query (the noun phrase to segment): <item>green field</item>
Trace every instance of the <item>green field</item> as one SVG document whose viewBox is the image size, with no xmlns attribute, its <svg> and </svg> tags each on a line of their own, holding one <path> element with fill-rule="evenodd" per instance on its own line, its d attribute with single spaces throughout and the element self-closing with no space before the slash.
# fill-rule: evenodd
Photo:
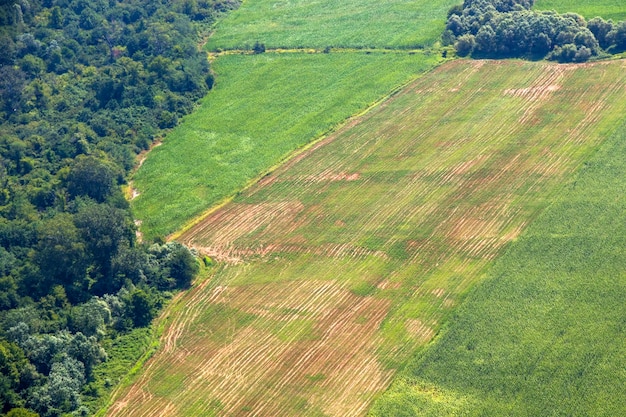
<svg viewBox="0 0 626 417">
<path fill-rule="evenodd" d="M 134 385 L 120 392 L 108 416 L 270 415 L 275 416 L 361 416 L 388 387 L 396 375 L 440 330 L 472 288 L 483 281 L 493 262 L 556 197 L 577 168 L 616 130 L 626 109 L 624 64 L 620 61 L 579 66 L 515 61 L 454 61 L 442 66 L 412 83 L 405 90 L 285 164 L 179 237 L 218 262 L 211 277 L 180 298 L 165 315 L 170 318 L 159 350 Z M 529 241 L 535 246 L 509 265 L 519 282 L 499 286 L 501 292 L 488 293 L 458 315 L 485 320 L 468 328 L 464 321 L 445 334 L 471 337 L 461 348 L 438 349 L 400 374 L 392 390 L 377 402 L 373 413 L 396 416 L 430 401 L 441 408 L 430 415 L 448 414 L 467 405 L 507 416 L 506 406 L 531 416 L 542 401 L 559 401 L 558 390 L 568 388 L 563 384 L 532 402 L 545 381 L 585 374 L 585 363 L 624 370 L 617 344 L 608 344 L 605 356 L 594 356 L 585 344 L 576 345 L 586 337 L 623 339 L 623 320 L 611 321 L 623 311 L 623 235 L 605 238 L 607 227 L 589 223 L 598 230 L 583 237 L 564 225 L 562 229 L 533 228 L 507 256 Z M 604 194 L 605 183 L 586 184 L 590 189 L 592 213 L 579 213 L 599 223 L 613 215 L 611 228 L 624 220 L 623 194 Z M 620 387 L 603 386 L 600 373 L 579 383 L 597 385 L 588 402 L 583 395 L 566 401 L 581 401 L 589 408 L 605 393 L 620 401 Z M 482 371 L 495 379 L 482 378 L 489 391 L 463 390 L 464 384 L 480 378 Z M 497 332 L 489 312 L 501 319 L 500 331 L 520 326 L 508 339 Z M 576 271 L 564 261 L 570 256 L 584 266 L 575 282 L 568 274 Z M 535 387 L 523 393 L 524 384 L 513 377 L 524 369 Z M 593 322 L 598 302 L 604 297 L 607 303 L 601 321 Z M 597 282 L 585 281 L 586 272 L 604 269 Z M 524 321 L 525 304 L 542 320 Z M 548 242 L 569 240 L 568 246 L 560 251 Z M 552 225 L 567 217 L 556 212 L 550 220 Z M 501 262 L 489 276 L 503 276 Z M 503 391 L 509 382 L 520 389 L 511 393 Z M 499 409 L 490 403 L 506 393 Z M 568 308 L 570 296 L 579 303 L 574 311 Z M 410 371 L 430 376 L 417 382 Z M 574 200 L 577 181 L 566 192 Z M 520 293 L 514 288 L 525 283 L 530 285 Z M 528 351 L 536 362 L 521 359 Z M 490 348 L 493 356 L 476 356 Z M 602 290 L 586 291 L 603 282 Z M 466 376 L 464 366 L 478 373 Z M 541 325 L 555 333 L 542 333 Z M 602 172 L 622 175 L 603 167 Z M 541 269 L 542 258 L 550 261 Z"/>
<path fill-rule="evenodd" d="M 423 356 L 417 357 L 372 410 L 371 416 L 621 416 L 626 415 L 626 343 L 626 320 L 624 304 L 626 296 L 626 126 L 625 124 L 562 190 L 551 205 L 496 264 L 485 283 L 478 288 L 459 310 L 442 336 Z"/>
<path fill-rule="evenodd" d="M 348 0 L 340 2 L 328 0 L 313 1 L 305 0 L 250 0 L 244 2 L 238 10 L 230 14 L 218 23 L 215 31 L 208 43 L 208 49 L 241 49 L 258 41 L 271 48 L 298 48 L 302 47 L 323 48 L 327 46 L 348 48 L 363 47 L 377 47 L 412 48 L 431 45 L 438 40 L 444 28 L 447 10 L 459 0 L 392 0 L 383 2 L 375 0 Z"/>
<path fill-rule="evenodd" d="M 364 53 L 234 55 L 221 57 L 212 66 L 217 75 L 217 86 L 204 100 L 201 106 L 168 135 L 163 145 L 155 148 L 133 178 L 134 186 L 141 194 L 131 202 L 137 219 L 144 220 L 141 228 L 147 239 L 172 233 L 195 216 L 245 186 L 247 182 L 280 161 L 291 152 L 318 137 L 412 78 L 430 68 L 440 59 L 436 56 L 404 53 Z"/>
<path fill-rule="evenodd" d="M 611 19 L 614 21 L 626 20 L 626 7 L 623 0 L 591 0 L 587 1 L 583 0 L 536 0 L 534 8 L 538 10 L 554 10 L 561 13 L 570 12 L 578 13 L 588 19 L 599 16 L 605 19 Z"/>
</svg>

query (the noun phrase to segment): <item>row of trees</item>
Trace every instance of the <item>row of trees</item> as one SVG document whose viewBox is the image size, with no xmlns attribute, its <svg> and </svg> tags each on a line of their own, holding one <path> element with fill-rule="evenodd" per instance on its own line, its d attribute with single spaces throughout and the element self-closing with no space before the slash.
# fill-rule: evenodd
<svg viewBox="0 0 626 417">
<path fill-rule="evenodd" d="M 205 54 L 198 49 L 198 26 L 211 23 L 217 14 L 237 6 L 236 0 L 186 0 L 174 3 L 163 0 L 0 0 L 0 193 L 0 415 L 29 416 L 90 415 L 80 400 L 96 394 L 93 368 L 108 358 L 103 346 L 119 335 L 150 323 L 171 290 L 188 287 L 199 266 L 195 257 L 186 247 L 174 242 L 138 243 L 132 213 L 120 189 L 133 166 L 137 153 L 148 148 L 162 130 L 174 126 L 180 117 L 192 111 L 195 101 L 211 88 L 214 81 Z"/>
<path fill-rule="evenodd" d="M 454 44 L 458 54 L 464 56 L 495 58 L 506 57 L 521 57 L 535 59 L 545 58 L 562 62 L 583 62 L 606 51 L 615 52 L 626 50 L 626 22 L 614 23 L 598 17 L 587 21 L 580 15 L 573 13 L 560 14 L 549 11 L 532 11 L 534 0 L 467 0 L 461 5 L 455 6 L 450 10 L 443 39 L 446 44 Z"/>
</svg>

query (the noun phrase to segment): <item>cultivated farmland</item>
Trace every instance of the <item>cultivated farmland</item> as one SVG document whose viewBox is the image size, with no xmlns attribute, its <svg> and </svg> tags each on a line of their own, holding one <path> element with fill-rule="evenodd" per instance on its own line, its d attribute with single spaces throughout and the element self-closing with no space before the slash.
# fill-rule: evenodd
<svg viewBox="0 0 626 417">
<path fill-rule="evenodd" d="M 617 21 L 626 19 L 626 9 L 622 0 L 593 0 L 589 1 L 581 0 L 536 0 L 534 8 L 538 10 L 554 10 L 561 13 L 570 12 L 579 13 L 588 19 L 599 16 L 605 19 L 610 19 Z"/>
<path fill-rule="evenodd" d="M 346 48 L 368 47 L 401 48 L 415 48 L 433 45 L 439 38 L 444 28 L 447 10 L 458 0 L 392 0 L 383 2 L 375 0 L 348 0 L 340 2 L 329 0 L 311 2 L 307 0 L 259 0 L 244 2 L 238 10 L 230 14 L 217 24 L 216 30 L 207 45 L 210 50 L 221 49 L 240 49 L 246 46 L 251 47 L 257 40 L 272 48 L 292 48 L 309 47 L 321 49 L 328 46 Z"/>
<path fill-rule="evenodd" d="M 626 328 L 625 324 L 626 274 L 626 123 L 618 131 L 567 185 L 550 206 L 496 264 L 488 278 L 463 305 L 441 339 L 427 350 L 425 355 L 414 360 L 374 406 L 371 415 L 395 417 L 406 415 L 434 416 L 449 415 L 478 416 L 626 416 L 626 399 L 623 388 L 626 384 Z"/>
<path fill-rule="evenodd" d="M 623 61 L 575 66 L 509 61 L 453 61 L 416 81 L 400 94 L 293 159 L 179 237 L 220 262 L 213 275 L 172 305 L 161 351 L 156 354 L 136 383 L 120 395 L 108 415 L 127 416 L 267 415 L 274 416 L 364 415 L 373 398 L 389 385 L 396 370 L 435 335 L 446 316 L 471 286 L 481 281 L 492 260 L 537 216 L 572 172 L 616 127 L 626 107 L 624 100 L 626 73 Z"/>
<path fill-rule="evenodd" d="M 388 52 L 367 54 L 358 53 L 233 55 L 220 57 L 212 66 L 218 75 L 216 88 L 207 96 L 202 105 L 168 136 L 163 145 L 154 149 L 133 178 L 138 197 L 131 202 L 137 218 L 143 220 L 142 230 L 147 240 L 176 231 L 192 218 L 245 186 L 247 182 L 280 161 L 293 151 L 327 132 L 348 118 L 434 65 L 441 58 L 431 55 Z"/>
</svg>

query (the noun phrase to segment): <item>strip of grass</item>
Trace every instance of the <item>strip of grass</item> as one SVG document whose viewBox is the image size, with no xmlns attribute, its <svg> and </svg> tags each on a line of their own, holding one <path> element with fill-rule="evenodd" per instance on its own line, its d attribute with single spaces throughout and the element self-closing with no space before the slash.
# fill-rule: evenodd
<svg viewBox="0 0 626 417">
<path fill-rule="evenodd" d="M 143 220 L 142 230 L 147 240 L 171 233 L 208 208 L 244 187 L 246 183 L 277 163 L 291 152 L 323 134 L 352 115 L 364 109 L 396 87 L 432 67 L 440 60 L 437 56 L 403 53 L 351 53 L 347 54 L 289 54 L 235 55 L 218 58 L 213 67 L 218 75 L 216 89 L 206 97 L 199 109 L 189 116 L 167 138 L 163 145 L 155 148 L 135 176 L 134 183 L 141 194 L 132 203 L 136 217 Z"/>
<path fill-rule="evenodd" d="M 111 341 L 105 346 L 108 356 L 107 360 L 94 368 L 94 381 L 90 385 L 91 393 L 98 393 L 99 397 L 94 397 L 87 395 L 83 396 L 83 404 L 93 411 L 99 410 L 104 407 L 108 398 L 106 394 L 110 394 L 113 388 L 119 384 L 128 376 L 129 372 L 148 351 L 154 343 L 153 328 L 136 328 L 130 332 L 122 335 Z"/>
<path fill-rule="evenodd" d="M 485 281 L 460 309 L 439 341 L 420 357 L 415 358 L 389 391 L 379 399 L 371 411 L 372 416 L 446 415 L 481 416 L 609 416 L 626 415 L 626 398 L 622 390 L 626 383 L 626 307 L 626 176 L 626 124 L 614 135 L 563 190 L 551 205 L 496 264 Z"/>
<path fill-rule="evenodd" d="M 581 14 L 587 19 L 599 16 L 605 19 L 610 19 L 617 21 L 626 19 L 626 9 L 623 0 L 593 0 L 589 1 L 585 0 L 537 0 L 534 8 L 538 10 L 554 10 L 562 13 L 569 12 L 573 12 Z"/>
<path fill-rule="evenodd" d="M 323 48 L 327 46 L 342 47 L 380 47 L 413 48 L 432 44 L 438 40 L 445 26 L 446 12 L 459 0 L 394 0 L 382 2 L 375 0 L 348 0 L 340 2 L 327 0 L 313 2 L 305 0 L 251 0 L 243 3 L 241 7 L 218 23 L 215 33 L 209 41 L 208 48 L 237 49 L 252 45 L 257 41 L 263 42 L 268 47 L 308 47 Z"/>
</svg>

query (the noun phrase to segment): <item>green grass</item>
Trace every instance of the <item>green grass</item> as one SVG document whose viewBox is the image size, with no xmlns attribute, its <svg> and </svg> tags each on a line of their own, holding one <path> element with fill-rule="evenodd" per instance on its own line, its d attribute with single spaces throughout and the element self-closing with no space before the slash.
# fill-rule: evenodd
<svg viewBox="0 0 626 417">
<path fill-rule="evenodd" d="M 626 130 L 625 124 L 561 191 L 551 205 L 495 265 L 484 284 L 478 287 L 459 310 L 437 343 L 413 360 L 387 393 L 378 400 L 370 414 L 374 416 L 589 416 L 608 416 L 626 415 L 626 399 L 623 390 L 626 383 L 626 236 Z"/>
<path fill-rule="evenodd" d="M 435 44 L 444 29 L 447 10 L 459 0 L 391 0 L 387 1 L 367 0 L 348 0 L 339 2 L 330 0 L 311 1 L 305 0 L 249 0 L 243 2 L 242 6 L 217 24 L 215 33 L 208 42 L 208 48 L 240 49 L 259 41 L 271 48 L 295 48 L 302 47 L 323 48 L 327 46 L 340 47 L 379 47 L 412 48 Z"/>
<path fill-rule="evenodd" d="M 122 334 L 112 341 L 107 339 L 105 347 L 107 354 L 107 360 L 94 368 L 93 373 L 93 380 L 90 384 L 90 387 L 102 396 L 95 398 L 91 396 L 83 396 L 83 404 L 93 412 L 97 411 L 103 407 L 108 399 L 108 395 L 102 395 L 106 393 L 110 395 L 111 390 L 122 382 L 127 376 L 130 370 L 135 366 L 142 356 L 146 354 L 149 350 L 154 341 L 153 330 L 150 328 L 137 328 L 126 334 Z"/>
<path fill-rule="evenodd" d="M 580 14 L 588 19 L 599 16 L 605 19 L 611 19 L 614 21 L 620 21 L 626 19 L 626 6 L 623 0 L 537 0 L 535 4 L 534 8 L 538 10 L 554 10 L 562 13 L 569 12 L 574 12 Z"/>
<path fill-rule="evenodd" d="M 387 388 L 392 374 L 400 370 L 434 337 L 476 285 L 483 282 L 494 259 L 548 206 L 576 170 L 620 124 L 626 107 L 622 92 L 626 78 L 621 61 L 582 66 L 564 66 L 542 62 L 457 60 L 437 68 L 335 135 L 237 195 L 232 202 L 179 236 L 183 242 L 205 249 L 221 266 L 206 286 L 199 285 L 178 300 L 181 310 L 171 313 L 172 325 L 165 334 L 172 347 L 154 355 L 151 365 L 117 403 L 116 417 L 150 414 L 163 409 L 163 415 L 195 416 L 210 413 L 218 403 L 224 415 L 357 415 Z M 595 283 L 582 281 L 563 293 L 547 277 L 570 281 L 567 271 L 550 275 L 568 255 L 587 267 L 580 275 L 605 267 L 616 272 L 602 281 L 613 294 L 604 294 L 609 308 L 619 316 L 624 293 L 620 283 L 624 233 L 585 252 L 585 240 L 604 236 L 601 228 L 597 234 L 575 235 L 574 246 L 555 252 L 551 246 L 537 246 L 527 259 L 512 266 L 520 281 L 535 267 L 539 282 L 507 301 L 489 292 L 475 318 L 488 317 L 482 325 L 460 321 L 461 331 L 472 337 L 431 368 L 414 361 L 377 405 L 373 413 L 400 416 L 418 407 L 426 415 L 452 415 L 475 409 L 497 410 L 496 415 L 508 415 L 508 408 L 541 416 L 531 396 L 540 396 L 541 382 L 555 375 L 575 376 L 582 360 L 603 362 L 609 356 L 589 357 L 576 337 L 624 337 L 611 329 L 611 320 L 596 322 L 598 328 L 575 328 L 576 321 L 596 316 L 585 289 Z M 553 367 L 531 376 L 536 387 L 519 398 L 507 398 L 505 388 L 524 367 L 534 364 L 522 355 L 506 358 L 519 340 L 541 366 L 542 354 L 547 354 Z M 471 367 L 495 379 L 483 378 L 489 394 L 461 387 L 462 381 L 472 381 L 482 375 L 462 376 Z M 500 333 L 493 337 L 487 330 L 500 310 L 509 313 L 501 319 L 502 329 L 515 328 L 510 342 Z M 609 213 L 616 222 L 624 222 L 623 193 L 617 193 Z M 569 236 L 570 226 L 537 236 L 534 245 Z M 555 326 L 563 322 L 565 339 L 545 337 L 540 326 Z M 526 307 L 543 314 L 536 324 L 522 318 Z M 575 310 L 568 309 L 567 292 L 583 299 Z M 597 204 L 594 214 L 593 222 L 602 222 L 605 205 Z M 494 355 L 462 356 L 484 351 L 494 345 Z M 616 252 L 611 256 L 593 252 L 605 247 Z M 580 396 L 587 407 L 599 400 Z M 499 365 L 510 368 L 500 374 L 493 371 Z M 552 263 L 540 271 L 543 257 Z M 433 379 L 417 379 L 425 370 Z M 502 406 L 492 405 L 502 392 Z M 207 402 L 188 409 L 199 398 Z M 555 393 L 544 401 L 560 401 Z M 597 183 L 595 194 L 608 185 Z"/>
<path fill-rule="evenodd" d="M 328 131 L 352 115 L 364 109 L 400 85 L 435 65 L 440 60 L 437 56 L 403 53 L 364 53 L 234 55 L 221 57 L 212 65 L 217 75 L 217 86 L 204 100 L 201 106 L 168 135 L 163 145 L 155 148 L 133 178 L 134 184 L 141 194 L 132 203 L 136 218 L 143 220 L 142 230 L 147 240 L 174 232 L 195 216 L 244 187 L 246 183 L 280 161 L 293 151 Z"/>
</svg>

